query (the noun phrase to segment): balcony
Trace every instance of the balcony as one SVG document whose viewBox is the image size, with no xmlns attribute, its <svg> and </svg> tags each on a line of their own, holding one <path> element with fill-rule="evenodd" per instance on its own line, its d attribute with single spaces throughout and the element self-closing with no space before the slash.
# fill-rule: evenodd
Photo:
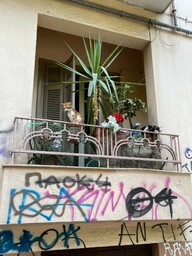
<svg viewBox="0 0 192 256">
<path fill-rule="evenodd" d="M 148 226 L 155 227 L 154 221 L 169 221 L 179 233 L 176 222 L 192 219 L 192 211 L 191 204 L 192 200 L 190 173 L 179 173 L 181 166 L 179 151 L 179 141 L 177 135 L 133 130 L 122 128 L 116 133 L 101 126 L 77 125 L 66 122 L 41 119 L 23 118 L 15 117 L 14 138 L 12 157 L 12 164 L 3 166 L 2 177 L 2 203 L 3 207 L 1 219 L 1 223 L 5 224 L 58 223 L 79 223 L 87 229 L 86 222 L 93 222 L 93 227 L 113 226 L 116 230 L 113 234 L 119 234 L 118 224 L 123 220 L 134 227 L 136 221 L 151 221 Z M 159 232 L 154 231 L 155 243 L 158 234 L 162 232 L 159 228 Z M 164 242 L 159 237 L 157 241 Z"/>
<path fill-rule="evenodd" d="M 181 171 L 181 163 L 179 151 L 179 140 L 178 135 L 168 134 L 156 132 L 151 132 L 140 130 L 133 130 L 124 128 L 120 129 L 117 133 L 113 133 L 112 130 L 99 126 L 94 126 L 83 124 L 79 125 L 66 122 L 32 118 L 24 118 L 16 117 L 14 128 L 14 139 L 12 155 L 12 164 L 19 164 L 24 162 L 30 165 L 51 165 L 66 166 L 110 168 L 133 168 L 152 169 L 174 171 Z"/>
</svg>

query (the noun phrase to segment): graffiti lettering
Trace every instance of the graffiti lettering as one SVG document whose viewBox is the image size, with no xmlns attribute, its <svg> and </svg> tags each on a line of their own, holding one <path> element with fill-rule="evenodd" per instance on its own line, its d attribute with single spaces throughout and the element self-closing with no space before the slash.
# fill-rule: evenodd
<svg viewBox="0 0 192 256">
<path fill-rule="evenodd" d="M 185 157 L 188 159 L 192 159 L 192 150 L 190 148 L 186 148 L 185 153 Z"/>
<path fill-rule="evenodd" d="M 119 240 L 119 245 L 118 243 L 119 247 L 122 243 L 122 240 L 123 236 L 128 236 L 129 240 L 130 238 L 131 244 L 135 245 L 134 241 L 132 237 L 135 237 L 136 243 L 140 242 L 139 241 L 139 231 L 141 235 L 143 241 L 146 241 L 147 240 L 146 225 L 144 221 L 143 226 L 143 228 L 140 222 L 138 222 L 136 226 L 136 232 L 134 233 L 130 233 L 128 229 L 128 228 L 125 223 L 121 224 L 121 231 L 119 235 L 120 239 Z M 125 230 L 125 234 L 124 232 Z"/>
<path fill-rule="evenodd" d="M 33 218 L 40 216 L 48 221 L 54 220 L 54 218 L 60 218 L 67 214 L 69 222 L 76 220 L 76 213 L 79 221 L 82 221 L 81 216 L 83 217 L 84 221 L 95 221 L 103 216 L 113 213 L 122 213 L 122 216 L 118 215 L 118 219 L 124 219 L 139 218 L 145 215 L 151 210 L 151 215 L 152 219 L 158 219 L 158 212 L 162 207 L 166 207 L 172 219 L 174 212 L 173 203 L 176 202 L 176 199 L 183 203 L 189 211 L 190 217 L 192 214 L 192 210 L 190 205 L 184 197 L 173 191 L 169 187 L 163 189 L 154 196 L 145 188 L 139 187 L 130 191 L 126 197 L 124 190 L 124 183 L 120 182 L 118 187 L 115 192 L 109 188 L 106 192 L 105 188 L 101 188 L 92 190 L 88 190 L 85 186 L 80 189 L 74 188 L 65 189 L 64 187 L 60 188 L 57 193 L 50 193 L 48 190 L 43 192 L 43 196 L 39 191 L 26 189 L 22 189 L 18 191 L 15 189 L 11 189 L 10 194 L 10 199 L 7 220 L 7 224 L 10 224 L 12 216 L 18 216 L 18 224 L 22 223 L 22 217 Z M 128 214 L 127 216 L 126 211 L 120 211 L 123 206 L 125 210 L 127 209 Z M 177 207 L 176 203 L 174 207 Z"/>
<path fill-rule="evenodd" d="M 162 215 L 169 214 L 172 219 L 179 218 L 180 214 L 177 208 L 178 203 L 186 208 L 185 210 L 188 211 L 185 216 L 192 217 L 192 208 L 190 203 L 186 198 L 170 188 L 170 178 L 166 176 L 163 188 L 157 189 L 157 185 L 154 183 L 148 186 L 144 182 L 142 187 L 137 187 L 130 190 L 124 184 L 124 182 L 117 183 L 114 190 L 107 185 L 106 187 L 100 187 L 99 181 L 102 182 L 101 186 L 103 186 L 103 181 L 101 181 L 101 175 L 97 175 L 97 179 L 91 179 L 94 183 L 89 182 L 85 175 L 81 176 L 77 174 L 75 179 L 69 176 L 65 176 L 62 180 L 63 187 L 57 182 L 58 180 L 55 176 L 51 175 L 46 179 L 50 184 L 54 183 L 53 187 L 48 187 L 47 191 L 44 188 L 42 177 L 39 172 L 34 172 L 32 173 L 27 173 L 25 177 L 25 186 L 30 187 L 33 180 L 36 185 L 38 181 L 37 189 L 28 189 L 24 188 L 19 190 L 14 188 L 10 189 L 10 198 L 8 207 L 7 224 L 12 224 L 12 217 L 15 224 L 16 218 L 19 225 L 26 218 L 32 218 L 41 217 L 43 221 L 61 221 L 58 219 L 65 216 L 67 221 L 86 221 L 106 220 L 106 216 L 115 215 L 111 217 L 114 220 L 130 220 L 133 218 L 140 218 L 146 215 L 147 220 L 151 214 L 151 219 L 159 219 Z M 178 186 L 181 186 L 180 182 Z"/>
<path fill-rule="evenodd" d="M 186 242 L 182 244 L 178 242 L 177 242 L 173 244 L 168 243 L 164 243 L 164 256 L 177 256 L 192 255 L 192 242 Z"/>
<path fill-rule="evenodd" d="M 186 163 L 183 164 L 182 167 L 184 170 L 188 172 L 192 172 L 192 152 L 191 148 L 187 147 L 189 148 L 186 148 L 184 152 L 184 156 L 186 159 Z"/>
<path fill-rule="evenodd" d="M 172 203 L 173 205 L 173 200 L 177 199 L 177 196 L 172 195 L 172 190 L 167 188 L 162 189 L 154 198 L 151 194 L 151 193 L 144 188 L 140 187 L 138 187 L 129 192 L 126 199 L 126 205 L 129 216 L 129 217 L 133 217 L 137 218 L 142 216 L 144 215 L 152 209 L 153 205 L 153 201 L 163 207 L 169 206 L 170 213 L 171 219 L 173 215 Z M 145 202 L 149 203 L 146 205 L 142 204 Z M 142 192 L 142 197 L 138 196 L 141 194 Z M 143 196 L 143 195 L 147 195 L 145 196 Z"/>
<path fill-rule="evenodd" d="M 14 242 L 14 235 L 12 231 L 10 230 L 1 231 L 0 234 L 0 253 L 6 253 L 10 251 L 15 251 L 19 252 L 18 256 L 21 252 L 30 252 L 34 255 L 32 248 L 33 244 L 37 243 L 40 249 L 43 250 L 49 250 L 53 248 L 58 242 L 60 240 L 64 241 L 63 242 L 63 247 L 66 248 L 70 248 L 70 239 L 74 240 L 77 247 L 81 247 L 86 248 L 86 246 L 83 240 L 79 238 L 77 233 L 80 229 L 80 227 L 75 228 L 74 224 L 68 224 L 68 230 L 66 225 L 63 225 L 63 232 L 59 232 L 55 229 L 49 229 L 45 231 L 39 236 L 34 237 L 32 233 L 30 231 L 24 230 L 23 229 L 23 234 L 18 238 L 19 242 Z M 48 243 L 45 238 L 49 236 L 52 240 Z"/>
<path fill-rule="evenodd" d="M 138 222 L 134 230 L 131 224 L 127 224 L 124 222 L 121 226 L 119 236 L 119 246 L 123 244 L 123 238 L 125 238 L 127 243 L 125 244 L 129 244 L 131 243 L 133 245 L 145 242 L 147 241 L 147 236 L 149 232 L 150 234 L 152 230 L 154 230 L 159 233 L 164 243 L 167 243 L 167 240 L 170 239 L 174 241 L 182 239 L 186 240 L 186 238 L 183 232 L 187 235 L 189 235 L 192 231 L 192 226 L 191 226 L 189 221 L 185 221 L 187 222 L 180 224 L 179 222 L 176 226 L 174 231 L 173 226 L 174 225 L 165 222 L 159 223 L 151 226 L 147 226 L 147 223 L 143 222 Z M 181 228 L 182 225 L 183 229 L 181 233 L 180 233 L 176 232 Z M 177 237 L 176 238 L 176 233 L 177 233 Z"/>
<path fill-rule="evenodd" d="M 82 215 L 85 221 L 96 221 L 99 214 L 104 215 L 107 211 L 114 212 L 120 203 L 125 203 L 125 196 L 123 192 L 124 187 L 123 183 L 119 183 L 119 188 L 118 195 L 115 201 L 115 192 L 108 189 L 107 194 L 104 188 L 96 189 L 93 191 L 88 190 L 85 187 L 80 190 L 74 189 L 69 192 L 65 188 L 61 188 L 58 192 L 58 194 L 50 194 L 47 190 L 42 197 L 37 191 L 24 189 L 17 191 L 13 188 L 10 192 L 10 201 L 8 213 L 7 224 L 11 224 L 11 216 L 13 210 L 14 214 L 18 216 L 18 223 L 22 223 L 22 216 L 29 217 L 33 217 L 40 216 L 45 219 L 49 221 L 55 216 L 60 217 L 64 216 L 66 210 L 71 212 L 71 218 L 72 222 L 75 218 L 74 214 L 77 211 Z"/>
<path fill-rule="evenodd" d="M 75 206 L 80 211 L 86 222 L 87 220 L 86 215 L 82 209 L 79 205 L 68 193 L 64 188 L 62 188 L 59 195 L 49 195 L 42 197 L 36 192 L 30 190 L 26 190 L 24 189 L 18 192 L 14 190 L 11 191 L 12 197 L 11 205 L 16 215 L 24 216 L 29 217 L 35 217 L 39 215 L 40 215 L 44 216 L 48 221 L 52 218 L 53 214 L 58 217 L 60 217 L 64 215 L 65 209 L 67 205 L 71 206 L 71 204 Z M 17 198 L 21 198 L 20 197 L 22 198 L 21 202 L 22 202 L 20 206 L 17 206 Z M 57 212 L 57 208 L 62 205 L 62 210 Z M 65 201 L 61 204 L 60 202 L 63 198 L 61 197 L 63 196 L 65 197 Z M 43 212 L 50 212 L 52 213 L 46 216 Z M 52 201 L 54 203 L 47 203 L 47 199 Z"/>
<path fill-rule="evenodd" d="M 27 230 L 18 231 L 17 227 L 12 230 L 5 230 L 0 232 L 0 254 L 5 254 L 9 252 L 18 252 L 18 254 L 25 252 L 30 252 L 33 256 L 35 251 L 43 251 L 60 248 L 60 249 L 64 248 L 68 249 L 75 248 L 86 248 L 86 244 L 83 240 L 88 238 L 90 244 L 90 237 L 93 233 L 92 243 L 103 244 L 102 238 L 112 230 L 116 232 L 116 239 L 118 236 L 118 242 L 115 238 L 112 238 L 111 245 L 117 245 L 119 246 L 132 244 L 133 245 L 151 243 L 164 242 L 164 256 L 171 256 L 192 255 L 192 242 L 188 242 L 186 241 L 181 243 L 175 242 L 178 241 L 183 241 L 181 233 L 179 234 L 178 230 L 180 230 L 182 225 L 183 232 L 188 232 L 187 237 L 190 237 L 191 233 L 190 225 L 190 221 L 185 223 L 177 221 L 174 226 L 171 224 L 164 222 L 157 223 L 153 226 L 148 222 L 138 222 L 134 224 L 130 222 L 125 222 L 120 225 L 116 222 L 112 228 L 107 223 L 106 230 L 105 227 L 105 222 L 100 230 L 101 234 L 97 232 L 94 233 L 95 227 L 93 224 L 88 231 L 91 233 L 87 233 L 87 224 L 82 224 L 85 230 L 73 224 L 62 225 L 51 227 L 46 230 L 38 230 L 33 233 L 35 231 Z M 169 244 L 170 241 L 176 241 L 172 244 Z M 105 231 L 102 235 L 102 227 Z M 120 233 L 118 231 L 120 226 Z M 184 226 L 185 224 L 185 231 L 184 230 Z"/>
<path fill-rule="evenodd" d="M 43 188 L 43 183 L 45 184 L 44 187 L 44 189 L 51 185 L 56 185 L 58 189 L 62 186 L 58 185 L 61 183 L 65 188 L 71 188 L 77 185 L 77 187 L 80 191 L 82 188 L 82 187 L 86 187 L 89 190 L 93 191 L 94 189 L 95 188 L 91 185 L 93 184 L 96 184 L 99 188 L 104 187 L 107 193 L 108 186 L 109 187 L 111 187 L 111 183 L 108 181 L 108 177 L 105 178 L 105 182 L 101 180 L 102 176 L 102 174 L 99 175 L 96 180 L 89 178 L 85 175 L 81 177 L 80 176 L 79 174 L 76 174 L 76 178 L 68 176 L 59 179 L 52 175 L 47 178 L 42 180 L 41 174 L 37 172 L 33 172 L 35 173 L 27 173 L 25 177 L 25 186 L 28 187 L 30 186 L 30 179 L 33 177 L 37 177 L 36 185 L 37 184 L 39 184 L 39 188 Z"/>
</svg>

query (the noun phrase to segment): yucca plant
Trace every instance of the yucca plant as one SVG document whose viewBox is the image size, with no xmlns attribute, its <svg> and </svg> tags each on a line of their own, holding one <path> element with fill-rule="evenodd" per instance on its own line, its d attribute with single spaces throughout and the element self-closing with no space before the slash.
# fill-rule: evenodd
<svg viewBox="0 0 192 256">
<path fill-rule="evenodd" d="M 107 72 L 109 67 L 115 60 L 121 52 L 123 48 L 119 45 L 115 47 L 108 57 L 101 63 L 102 47 L 102 40 L 99 34 L 98 39 L 94 40 L 89 37 L 87 42 L 85 38 L 83 38 L 84 47 L 89 66 L 88 67 L 85 63 L 71 47 L 67 44 L 68 47 L 75 56 L 79 62 L 82 68 L 83 72 L 80 72 L 61 62 L 57 61 L 56 62 L 59 66 L 65 69 L 78 75 L 84 79 L 83 83 L 88 82 L 87 99 L 87 119 L 89 124 L 95 124 L 98 119 L 99 113 L 100 108 L 105 119 L 106 117 L 106 112 L 105 105 L 107 104 L 108 107 L 112 109 L 114 108 L 113 103 L 114 105 L 114 96 L 117 103 L 118 99 L 117 91 L 115 82 L 116 76 L 112 76 Z"/>
</svg>

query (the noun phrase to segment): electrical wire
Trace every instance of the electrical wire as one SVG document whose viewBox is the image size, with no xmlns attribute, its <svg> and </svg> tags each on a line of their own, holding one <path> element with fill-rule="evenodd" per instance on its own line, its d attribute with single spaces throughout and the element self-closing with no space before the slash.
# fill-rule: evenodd
<svg viewBox="0 0 192 256">
<path fill-rule="evenodd" d="M 182 38 L 182 34 L 181 32 L 179 38 L 175 43 L 171 44 L 170 44 L 166 42 L 165 43 L 165 38 L 164 40 L 161 32 L 162 30 L 162 29 L 160 26 L 159 33 L 159 37 L 161 42 L 165 45 L 171 47 L 175 46 L 179 44 Z"/>
<path fill-rule="evenodd" d="M 155 26 L 151 26 L 153 25 L 149 24 L 149 34 L 150 42 L 153 42 L 157 37 L 157 27 Z M 151 28 L 154 28 L 155 30 L 155 35 L 153 39 L 152 40 Z"/>
</svg>

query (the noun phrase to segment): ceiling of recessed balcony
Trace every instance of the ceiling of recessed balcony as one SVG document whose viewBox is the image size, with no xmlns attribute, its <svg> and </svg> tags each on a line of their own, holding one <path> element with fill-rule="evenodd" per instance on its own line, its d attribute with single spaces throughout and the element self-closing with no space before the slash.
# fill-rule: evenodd
<svg viewBox="0 0 192 256">
<path fill-rule="evenodd" d="M 116 0 L 119 1 L 124 2 L 130 5 L 132 5 L 137 6 L 150 11 L 157 13 L 163 13 L 173 1 L 174 0 Z"/>
</svg>

